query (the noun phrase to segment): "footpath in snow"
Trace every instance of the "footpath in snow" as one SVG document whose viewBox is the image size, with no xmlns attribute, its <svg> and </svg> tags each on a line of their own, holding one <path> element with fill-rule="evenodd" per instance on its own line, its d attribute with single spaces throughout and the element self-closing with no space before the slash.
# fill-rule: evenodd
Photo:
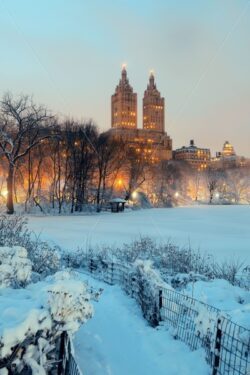
<svg viewBox="0 0 250 375">
<path fill-rule="evenodd" d="M 83 276 L 83 280 L 89 280 L 89 284 L 97 288 L 103 288 L 104 290 L 99 302 L 95 305 L 95 312 L 94 317 L 83 326 L 77 333 L 74 341 L 76 354 L 76 359 L 83 373 L 90 375 L 175 375 L 208 375 L 210 371 L 204 359 L 204 354 L 202 350 L 191 352 L 187 346 L 181 342 L 174 340 L 164 327 L 156 329 L 149 326 L 147 322 L 143 319 L 140 309 L 132 298 L 128 297 L 118 286 L 111 286 Z"/>
</svg>

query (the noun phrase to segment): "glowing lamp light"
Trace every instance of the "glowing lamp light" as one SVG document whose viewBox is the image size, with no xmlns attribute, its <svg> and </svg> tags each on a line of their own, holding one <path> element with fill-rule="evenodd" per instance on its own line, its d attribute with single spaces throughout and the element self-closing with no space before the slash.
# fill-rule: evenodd
<svg viewBox="0 0 250 375">
<path fill-rule="evenodd" d="M 135 191 L 134 191 L 131 196 L 133 200 L 134 198 L 134 200 L 138 197 L 138 193 Z"/>
<path fill-rule="evenodd" d="M 221 195 L 217 192 L 215 195 L 215 196 L 217 200 L 220 196 Z"/>
<path fill-rule="evenodd" d="M 7 197 L 8 193 L 8 191 L 7 190 L 3 190 L 1 193 L 1 194 L 5 199 Z"/>
<path fill-rule="evenodd" d="M 123 183 L 122 179 L 118 179 L 117 184 L 120 188 L 121 187 Z"/>
<path fill-rule="evenodd" d="M 179 192 L 175 192 L 174 196 L 177 198 L 179 197 Z"/>
</svg>

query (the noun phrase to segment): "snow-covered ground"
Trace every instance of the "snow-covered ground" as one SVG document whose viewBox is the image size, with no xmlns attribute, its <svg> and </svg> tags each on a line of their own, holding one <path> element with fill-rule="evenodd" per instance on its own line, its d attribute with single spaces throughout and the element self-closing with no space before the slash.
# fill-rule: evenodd
<svg viewBox="0 0 250 375">
<path fill-rule="evenodd" d="M 207 304 L 215 307 L 221 310 L 223 314 L 236 323 L 250 330 L 250 291 L 245 290 L 239 287 L 231 285 L 228 281 L 224 280 L 216 279 L 208 282 L 200 281 L 193 283 L 189 283 L 185 289 L 184 293 L 197 299 Z"/>
<path fill-rule="evenodd" d="M 211 253 L 222 260 L 226 258 L 238 257 L 244 260 L 246 264 L 250 264 L 250 205 L 248 206 L 201 206 L 181 207 L 173 209 L 149 209 L 134 211 L 128 211 L 118 214 L 105 213 L 81 216 L 29 216 L 29 227 L 42 237 L 66 249 L 74 250 L 78 247 L 84 248 L 90 244 L 95 245 L 107 244 L 118 245 L 131 241 L 141 235 L 146 235 L 162 241 L 171 240 L 177 244 L 184 246 L 190 243 L 193 248 L 198 248 L 202 251 Z"/>
<path fill-rule="evenodd" d="M 205 375 L 211 373 L 204 359 L 204 353 L 202 350 L 191 352 L 187 346 L 181 342 L 173 339 L 164 327 L 157 329 L 151 328 L 143 318 L 140 310 L 135 301 L 127 296 L 118 286 L 109 286 L 91 279 L 89 284 L 105 289 L 99 301 L 96 305 L 94 317 L 79 329 L 74 341 L 77 361 L 84 374 L 93 375 L 150 375 L 154 374 L 161 375 Z M 88 277 L 83 277 L 83 279 L 88 279 Z"/>
</svg>

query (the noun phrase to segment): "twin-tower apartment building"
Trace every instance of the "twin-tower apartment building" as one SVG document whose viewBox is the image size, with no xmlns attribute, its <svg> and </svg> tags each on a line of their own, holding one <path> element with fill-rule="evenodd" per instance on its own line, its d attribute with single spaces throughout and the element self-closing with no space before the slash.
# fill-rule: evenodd
<svg viewBox="0 0 250 375">
<path fill-rule="evenodd" d="M 111 128 L 109 132 L 111 136 L 122 139 L 128 146 L 133 147 L 138 154 L 141 153 L 145 158 L 152 162 L 157 162 L 161 160 L 168 160 L 172 158 L 172 141 L 165 131 L 165 101 L 156 87 L 154 74 L 152 72 L 149 77 L 149 82 L 144 93 L 142 108 L 142 128 L 138 128 L 138 124 L 137 120 L 138 110 L 137 96 L 129 82 L 127 75 L 126 67 L 123 66 L 119 83 L 116 87 L 115 92 L 111 98 Z"/>
</svg>

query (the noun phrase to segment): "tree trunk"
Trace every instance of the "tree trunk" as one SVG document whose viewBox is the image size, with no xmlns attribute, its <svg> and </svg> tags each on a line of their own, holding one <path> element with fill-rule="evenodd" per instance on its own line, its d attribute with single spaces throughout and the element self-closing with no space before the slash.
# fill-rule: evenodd
<svg viewBox="0 0 250 375">
<path fill-rule="evenodd" d="M 7 198 L 7 214 L 13 214 L 14 212 L 13 194 L 13 190 L 14 172 L 14 166 L 12 165 L 10 165 L 9 168 L 7 180 L 7 189 L 8 193 Z"/>
<path fill-rule="evenodd" d="M 99 212 L 101 211 L 100 202 L 100 198 L 101 188 L 102 178 L 100 174 L 99 176 L 97 189 L 96 198 L 96 205 L 97 203 L 96 211 Z"/>
<path fill-rule="evenodd" d="M 209 204 L 211 204 L 213 199 L 213 191 L 210 191 L 210 195 Z"/>
</svg>

